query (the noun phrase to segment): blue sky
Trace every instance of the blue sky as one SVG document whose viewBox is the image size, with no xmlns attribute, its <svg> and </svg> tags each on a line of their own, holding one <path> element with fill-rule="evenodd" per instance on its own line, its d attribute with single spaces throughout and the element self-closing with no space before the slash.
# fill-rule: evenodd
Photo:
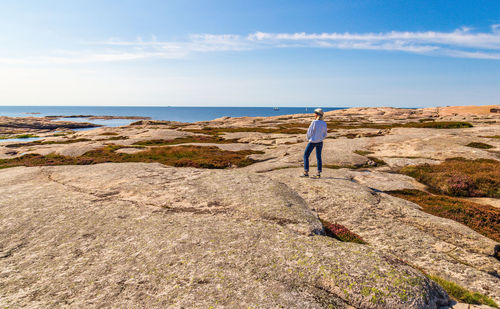
<svg viewBox="0 0 500 309">
<path fill-rule="evenodd" d="M 434 106 L 500 104 L 500 2 L 496 0 L 486 1 L 375 1 L 207 1 L 57 0 L 34 1 L 18 0 L 2 0 L 0 6 L 0 105 L 56 105 L 217 106 L 379 106 L 416 107 Z"/>
</svg>

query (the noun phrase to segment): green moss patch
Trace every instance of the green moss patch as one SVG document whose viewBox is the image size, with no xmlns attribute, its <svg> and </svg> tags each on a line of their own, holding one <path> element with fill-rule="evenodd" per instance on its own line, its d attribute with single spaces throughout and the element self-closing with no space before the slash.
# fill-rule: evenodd
<svg viewBox="0 0 500 309">
<path fill-rule="evenodd" d="M 432 192 L 454 196 L 479 197 L 485 197 L 500 198 L 500 162 L 495 160 L 480 159 L 476 160 L 469 160 L 462 158 L 454 158 L 445 160 L 442 164 L 436 165 L 431 165 L 427 164 L 416 166 L 409 166 L 402 169 L 401 172 L 414 178 L 430 187 Z"/>
<path fill-rule="evenodd" d="M 375 153 L 373 151 L 361 150 L 355 150 L 353 151 L 355 154 L 359 154 L 360 156 L 364 156 Z"/>
<path fill-rule="evenodd" d="M 460 286 L 455 283 L 436 276 L 431 275 L 427 275 L 429 278 L 437 283 L 451 296 L 456 300 L 464 303 L 480 305 L 487 305 L 495 308 L 499 308 L 497 304 L 493 300 L 487 296 L 483 294 L 475 292 L 472 292 Z"/>
<path fill-rule="evenodd" d="M 490 149 L 495 147 L 493 146 L 485 143 L 477 142 L 472 142 L 466 145 L 466 146 L 474 148 L 485 149 Z"/>
<path fill-rule="evenodd" d="M 0 168 L 4 168 L 18 166 L 35 166 L 58 165 L 84 165 L 108 162 L 122 163 L 129 162 L 145 162 L 149 163 L 156 162 L 171 166 L 182 167 L 193 167 L 218 169 L 232 167 L 234 166 L 239 167 L 247 166 L 255 162 L 255 161 L 247 157 L 251 154 L 260 153 L 255 151 L 225 151 L 215 147 L 187 146 L 163 147 L 155 147 L 135 154 L 117 153 L 116 150 L 123 147 L 116 145 L 111 145 L 106 147 L 88 152 L 78 157 L 73 157 L 51 154 L 44 156 L 37 154 L 28 154 L 17 158 L 0 160 Z"/>
<path fill-rule="evenodd" d="M 366 244 L 366 242 L 358 235 L 352 232 L 344 226 L 340 224 L 335 223 L 331 223 L 325 220 L 321 219 L 320 220 L 323 225 L 325 232 L 326 236 L 332 237 L 338 240 L 345 242 L 352 242 L 362 244 Z"/>
<path fill-rule="evenodd" d="M 406 190 L 389 191 L 385 193 L 416 203 L 422 207 L 424 212 L 437 216 L 453 220 L 465 225 L 479 233 L 487 237 L 496 241 L 500 241 L 500 209 L 490 206 L 476 203 L 466 200 L 458 198 L 441 195 L 434 195 L 418 190 Z"/>
</svg>

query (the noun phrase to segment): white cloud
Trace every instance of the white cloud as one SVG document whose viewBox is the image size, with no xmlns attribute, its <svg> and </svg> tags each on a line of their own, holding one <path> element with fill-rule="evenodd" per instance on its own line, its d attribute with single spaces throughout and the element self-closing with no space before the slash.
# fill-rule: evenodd
<svg viewBox="0 0 500 309">
<path fill-rule="evenodd" d="M 90 42 L 85 44 L 89 50 L 84 51 L 58 50 L 49 55 L 27 58 L 0 57 L 0 64 L 16 65 L 31 64 L 62 64 L 128 61 L 157 58 L 162 59 L 179 59 L 198 53 L 233 51 L 246 51 L 260 49 L 285 48 L 316 48 L 395 51 L 417 54 L 465 58 L 486 59 L 498 60 L 500 53 L 500 25 L 491 25 L 491 32 L 473 32 L 473 28 L 463 27 L 450 32 L 438 32 L 434 31 L 420 32 L 408 32 L 394 31 L 382 33 L 307 33 L 303 32 L 293 33 L 277 33 L 257 32 L 246 35 L 226 34 L 195 34 L 190 36 L 183 41 L 160 41 L 155 35 L 151 35 L 151 40 L 146 41 L 139 37 L 133 41 L 124 41 L 114 38 L 104 42 Z"/>
<path fill-rule="evenodd" d="M 304 33 L 268 33 L 258 32 L 248 35 L 248 40 L 261 42 L 278 41 L 296 41 L 309 42 L 313 41 L 330 42 L 369 42 L 373 44 L 388 42 L 400 42 L 413 45 L 432 44 L 436 47 L 444 45 L 451 45 L 457 48 L 464 47 L 491 49 L 500 49 L 500 34 L 495 31 L 488 33 L 471 33 L 469 28 L 464 27 L 451 32 L 397 32 L 356 34 L 346 33 L 322 33 L 318 34 L 314 33 L 310 34 Z M 494 26 L 493 30 L 498 29 Z"/>
</svg>

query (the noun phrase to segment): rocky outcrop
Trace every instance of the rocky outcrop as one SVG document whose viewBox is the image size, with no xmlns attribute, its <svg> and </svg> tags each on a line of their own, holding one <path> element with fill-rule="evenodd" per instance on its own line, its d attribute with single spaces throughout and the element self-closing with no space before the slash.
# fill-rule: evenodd
<svg viewBox="0 0 500 309">
<path fill-rule="evenodd" d="M 284 183 L 295 190 L 321 217 L 331 222 L 341 223 L 360 236 L 372 246 L 385 252 L 393 254 L 412 265 L 419 267 L 428 273 L 452 280 L 474 291 L 483 293 L 500 302 L 500 263 L 492 256 L 496 242 L 452 220 L 441 218 L 422 212 L 418 205 L 384 194 L 378 190 L 394 190 L 396 187 L 390 187 L 390 182 L 376 183 L 384 177 L 382 172 L 372 172 L 379 175 L 366 176 L 357 181 L 360 177 L 347 170 L 326 170 L 320 180 L 303 179 L 296 176 L 301 173 L 301 169 L 283 169 L 265 174 Z M 410 189 L 412 182 L 404 176 L 397 176 L 403 178 L 395 184 L 399 190 L 405 181 Z M 370 188 L 357 182 L 368 184 Z M 390 179 L 390 173 L 384 176 Z"/>
<path fill-rule="evenodd" d="M 446 294 L 418 270 L 441 277 L 476 292 L 484 293 L 500 303 L 499 263 L 492 255 L 496 243 L 458 223 L 424 213 L 418 205 L 387 195 L 383 191 L 407 189 L 426 190 L 425 186 L 406 176 L 394 173 L 403 167 L 415 164 L 436 164 L 453 157 L 496 159 L 500 158 L 498 133 L 499 115 L 486 113 L 470 114 L 443 108 L 422 109 L 357 108 L 327 112 L 325 117 L 331 128 L 323 149 L 324 176 L 319 180 L 297 178 L 302 172 L 302 156 L 306 143 L 304 131 L 312 115 L 225 118 L 191 124 L 166 121 L 142 120 L 128 126 L 64 133 L 32 128 L 34 118 L 17 119 L 12 127 L 0 127 L 3 136 L 13 136 L 24 130 L 42 137 L 38 142 L 14 145 L 6 141 L 0 143 L 0 159 L 9 159 L 32 153 L 47 155 L 52 153 L 75 157 L 111 144 L 118 153 L 139 153 L 152 147 L 169 147 L 146 143 L 138 149 L 135 143 L 154 140 L 169 141 L 177 139 L 190 145 L 213 146 L 232 151 L 249 150 L 258 152 L 250 156 L 256 163 L 237 170 L 203 170 L 187 168 L 169 168 L 156 164 L 105 164 L 104 165 L 0 169 L 0 296 L 0 307 L 133 307 L 320 308 L 434 308 L 447 302 Z M 367 241 L 368 245 L 342 243 L 323 235 L 323 227 L 317 216 L 330 222 L 344 225 Z M 434 121 L 470 121 L 475 127 L 445 130 L 386 125 Z M 491 149 L 479 149 L 466 146 L 472 142 L 487 143 Z M 478 199 L 480 203 L 497 205 L 498 199 Z M 316 161 L 313 153 L 310 158 L 313 172 Z M 382 125 L 364 129 L 363 124 Z M 223 128 L 227 130 L 212 131 L 206 128 Z M 26 128 L 15 127 L 24 121 Z"/>
<path fill-rule="evenodd" d="M 26 118 L 0 116 L 0 127 L 13 128 L 37 129 L 52 130 L 64 128 L 67 129 L 90 128 L 99 127 L 102 125 L 100 125 L 84 122 L 57 121 L 52 121 L 52 120 L 39 117 L 24 117 Z"/>
<path fill-rule="evenodd" d="M 320 235 L 322 227 L 314 210 L 291 186 L 262 175 L 250 175 L 242 170 L 212 171 L 192 169 L 167 168 L 158 164 L 137 163 L 55 167 L 13 168 L 0 171 L 1 218 L 0 247 L 0 305 L 11 307 L 177 307 L 204 308 L 215 306 L 223 308 L 277 308 L 348 308 L 434 308 L 449 302 L 445 292 L 421 273 L 390 254 L 380 252 L 373 246 L 345 243 Z M 361 202 L 369 197 L 361 194 Z M 399 208 L 408 203 L 399 202 Z"/>
</svg>

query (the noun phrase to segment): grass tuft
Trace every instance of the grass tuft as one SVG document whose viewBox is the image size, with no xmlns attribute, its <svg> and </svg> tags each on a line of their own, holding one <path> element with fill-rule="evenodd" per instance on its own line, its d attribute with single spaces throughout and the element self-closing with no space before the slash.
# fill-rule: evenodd
<svg viewBox="0 0 500 309">
<path fill-rule="evenodd" d="M 23 134 L 15 136 L 15 138 L 21 139 L 28 138 L 35 138 L 39 136 L 32 134 Z"/>
<path fill-rule="evenodd" d="M 58 132 L 60 133 L 55 133 L 50 136 L 55 137 L 65 136 L 69 134 L 73 134 L 69 132 Z"/>
<path fill-rule="evenodd" d="M 376 167 L 380 166 L 387 165 L 387 163 L 381 159 L 371 156 L 368 156 L 366 157 L 374 162 Z"/>
<path fill-rule="evenodd" d="M 71 139 L 55 141 L 41 141 L 39 140 L 30 142 L 22 143 L 18 143 L 6 145 L 5 147 L 14 148 L 32 146 L 42 145 L 61 144 L 68 144 L 80 142 L 91 141 L 90 139 L 83 138 L 79 138 L 77 139 Z"/>
<path fill-rule="evenodd" d="M 102 139 L 98 139 L 95 141 L 106 141 L 121 140 L 125 140 L 129 138 L 126 136 L 113 136 L 111 137 Z"/>
<path fill-rule="evenodd" d="M 406 189 L 406 190 L 387 191 L 386 193 L 415 203 L 422 207 L 424 212 L 440 217 L 450 219 L 465 225 L 477 232 L 487 237 L 496 241 L 500 241 L 500 209 L 490 206 L 476 203 L 463 199 L 441 195 L 433 195 L 422 191 Z"/>
<path fill-rule="evenodd" d="M 495 308 L 499 308 L 495 301 L 483 294 L 475 292 L 472 292 L 460 286 L 455 283 L 433 275 L 426 275 L 432 280 L 439 284 L 446 292 L 456 300 L 462 302 L 469 304 L 483 305 L 487 305 Z"/>
<path fill-rule="evenodd" d="M 19 139 L 32 138 L 36 138 L 39 136 L 32 134 L 22 134 L 18 135 L 5 137 L 5 136 L 0 137 L 0 139 Z"/>
<path fill-rule="evenodd" d="M 485 143 L 477 142 L 472 142 L 466 145 L 466 146 L 474 148 L 485 149 L 490 149 L 495 147 L 493 146 Z"/>
<path fill-rule="evenodd" d="M 98 135 L 105 136 L 115 136 L 119 135 L 118 133 L 114 132 L 104 132 Z"/>
</svg>

